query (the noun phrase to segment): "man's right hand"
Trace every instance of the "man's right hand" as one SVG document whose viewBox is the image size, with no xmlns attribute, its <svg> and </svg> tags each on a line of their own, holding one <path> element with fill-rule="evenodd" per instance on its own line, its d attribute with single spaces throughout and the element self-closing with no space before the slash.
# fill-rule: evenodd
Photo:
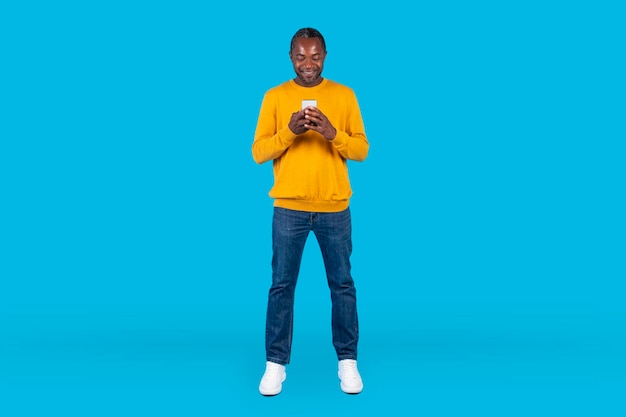
<svg viewBox="0 0 626 417">
<path fill-rule="evenodd" d="M 310 129 L 303 126 L 307 123 L 303 109 L 299 111 L 292 114 L 291 119 L 288 125 L 289 128 L 294 134 L 299 135 L 304 133 Z"/>
</svg>

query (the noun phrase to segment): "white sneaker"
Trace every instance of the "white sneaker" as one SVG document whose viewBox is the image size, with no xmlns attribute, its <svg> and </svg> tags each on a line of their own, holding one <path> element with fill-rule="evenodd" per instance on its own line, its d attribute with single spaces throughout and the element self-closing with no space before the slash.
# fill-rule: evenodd
<svg viewBox="0 0 626 417">
<path fill-rule="evenodd" d="M 350 394 L 357 394 L 361 392 L 363 388 L 363 383 L 361 377 L 357 368 L 357 364 L 356 360 L 350 359 L 346 359 L 344 360 L 340 360 L 338 364 L 338 375 L 341 382 L 340 386 L 343 392 Z"/>
<path fill-rule="evenodd" d="M 259 386 L 259 390 L 262 395 L 270 396 L 279 394 L 282 390 L 282 384 L 286 378 L 285 366 L 268 361 L 266 363 L 266 369 Z"/>
</svg>

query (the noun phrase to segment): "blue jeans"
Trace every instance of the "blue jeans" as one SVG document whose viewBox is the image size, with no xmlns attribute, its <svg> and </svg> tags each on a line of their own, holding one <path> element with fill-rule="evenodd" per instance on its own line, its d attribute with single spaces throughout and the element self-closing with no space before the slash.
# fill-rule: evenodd
<svg viewBox="0 0 626 417">
<path fill-rule="evenodd" d="M 272 282 L 268 298 L 266 325 L 266 360 L 284 365 L 290 362 L 293 328 L 294 296 L 304 248 L 309 232 L 313 231 L 320 246 L 331 296 L 332 308 L 332 341 L 339 360 L 346 359 L 357 359 L 358 321 L 356 303 L 356 291 L 351 274 L 350 256 L 352 251 L 351 228 L 351 216 L 349 208 L 341 212 L 331 213 L 297 211 L 275 207 L 272 228 L 273 249 L 272 268 Z"/>
</svg>

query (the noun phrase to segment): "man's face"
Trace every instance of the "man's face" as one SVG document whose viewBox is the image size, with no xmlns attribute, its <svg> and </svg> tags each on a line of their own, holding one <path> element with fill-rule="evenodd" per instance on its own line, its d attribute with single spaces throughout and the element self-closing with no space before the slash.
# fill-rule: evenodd
<svg viewBox="0 0 626 417">
<path fill-rule="evenodd" d="M 306 87 L 312 87 L 322 83 L 322 75 L 323 65 L 326 55 L 319 38 L 296 38 L 293 43 L 293 46 L 290 52 L 290 56 L 296 75 L 295 82 L 299 85 Z"/>
</svg>

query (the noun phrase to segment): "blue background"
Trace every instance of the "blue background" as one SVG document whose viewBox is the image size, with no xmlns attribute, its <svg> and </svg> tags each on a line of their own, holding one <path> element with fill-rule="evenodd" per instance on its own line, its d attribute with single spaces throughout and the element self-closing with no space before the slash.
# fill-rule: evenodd
<svg viewBox="0 0 626 417">
<path fill-rule="evenodd" d="M 26 2 L 0 6 L 1 64 L 0 165 L 1 174 L 0 413 L 6 416 L 164 415 L 337 416 L 352 413 L 440 416 L 625 415 L 626 357 L 624 154 L 624 12 L 615 1 L 420 2 L 259 2 L 253 3 L 177 2 Z M 307 245 L 297 292 L 293 355 L 283 393 L 270 399 L 258 395 L 257 386 L 264 368 L 264 313 L 270 279 L 271 165 L 255 165 L 249 152 L 264 90 L 294 76 L 287 52 L 292 34 L 305 25 L 322 31 L 329 47 L 324 76 L 351 86 L 357 92 L 371 145 L 367 161 L 350 164 L 354 241 L 353 270 L 359 294 L 361 333 L 359 362 L 366 389 L 357 397 L 340 393 L 330 335 L 330 303 L 320 254 L 313 237 Z"/>
</svg>

